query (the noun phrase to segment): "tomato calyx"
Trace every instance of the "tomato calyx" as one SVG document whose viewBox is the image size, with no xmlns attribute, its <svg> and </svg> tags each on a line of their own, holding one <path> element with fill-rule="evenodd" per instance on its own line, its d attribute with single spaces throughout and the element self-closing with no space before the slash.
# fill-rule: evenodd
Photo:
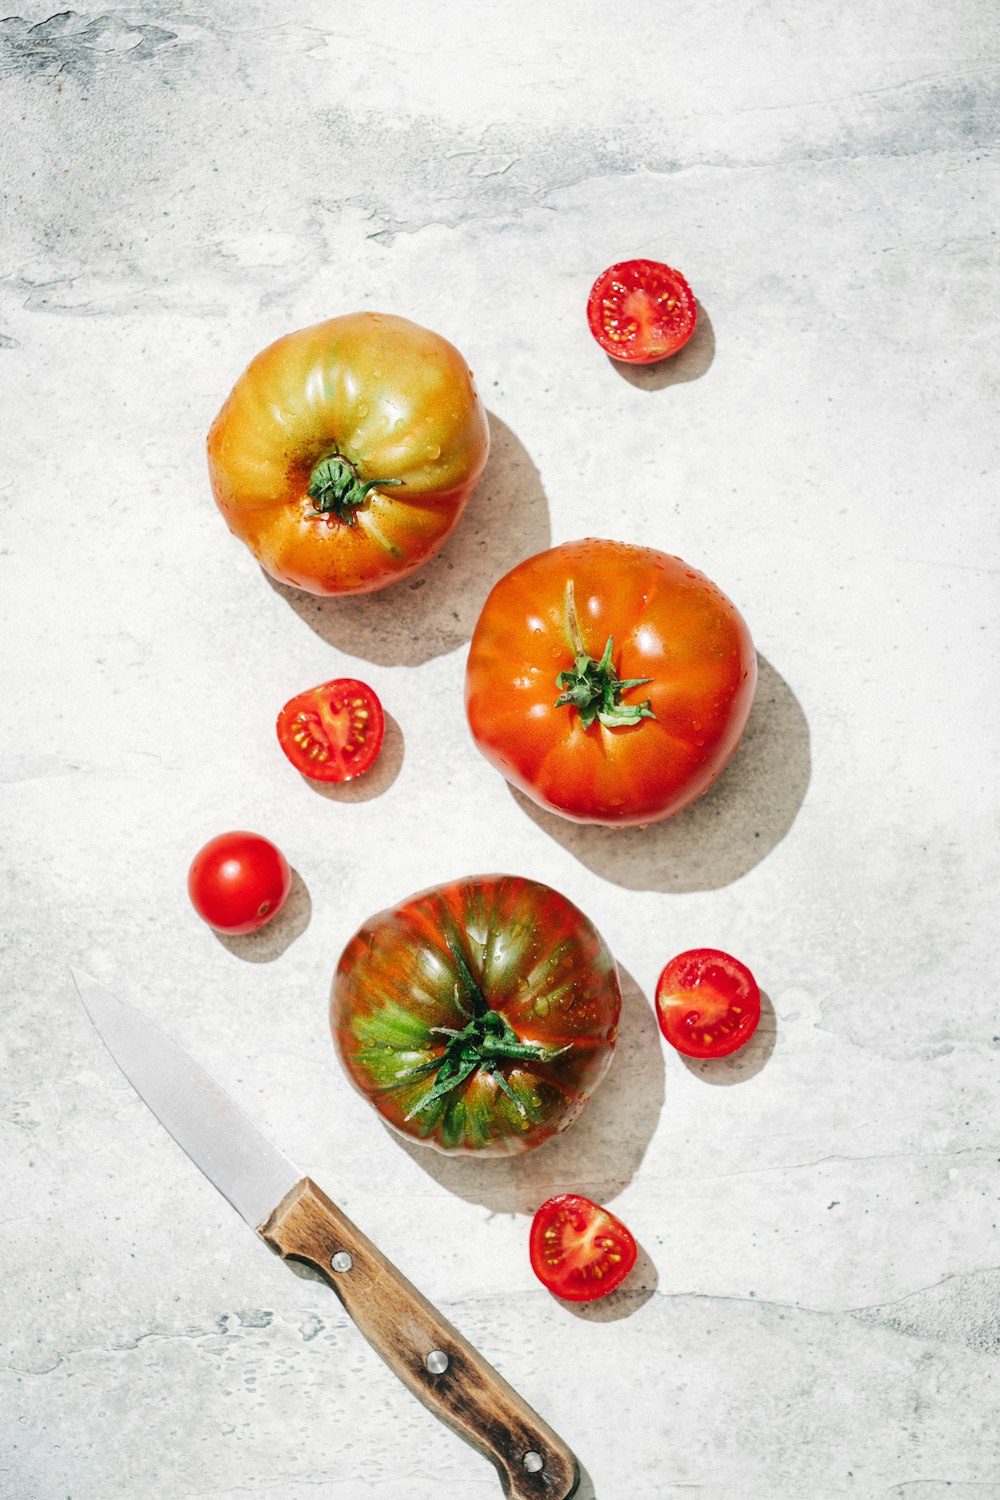
<svg viewBox="0 0 1000 1500">
<path fill-rule="evenodd" d="M 318 518 L 333 514 L 351 526 L 356 525 L 356 511 L 373 488 L 402 485 L 402 480 L 378 478 L 363 481 L 356 465 L 344 455 L 335 451 L 319 461 L 312 470 L 307 493 L 314 503 L 314 510 L 308 513 L 309 518 Z"/>
<path fill-rule="evenodd" d="M 644 718 L 655 718 L 649 699 L 636 705 L 621 702 L 623 694 L 629 689 L 646 684 L 653 679 L 619 679 L 612 661 L 613 637 L 609 636 L 599 662 L 590 656 L 583 644 L 575 608 L 574 585 L 571 578 L 566 584 L 566 611 L 567 629 L 574 655 L 574 667 L 557 674 L 556 683 L 561 692 L 554 706 L 571 706 L 577 709 L 584 729 L 589 729 L 596 719 L 607 728 L 637 724 Z"/>
<path fill-rule="evenodd" d="M 434 1074 L 432 1085 L 404 1117 L 409 1120 L 440 1098 L 460 1086 L 476 1071 L 481 1069 L 490 1075 L 522 1116 L 526 1112 L 502 1071 L 502 1063 L 512 1061 L 549 1062 L 568 1049 L 546 1047 L 543 1043 L 522 1041 L 504 1015 L 490 1007 L 459 948 L 449 940 L 448 946 L 459 973 L 472 1014 L 462 1029 L 441 1026 L 430 1028 L 433 1033 L 447 1038 L 442 1054 L 407 1071 L 400 1077 L 412 1077 L 421 1073 Z M 465 1006 L 459 1000 L 460 1008 L 468 1013 Z"/>
</svg>

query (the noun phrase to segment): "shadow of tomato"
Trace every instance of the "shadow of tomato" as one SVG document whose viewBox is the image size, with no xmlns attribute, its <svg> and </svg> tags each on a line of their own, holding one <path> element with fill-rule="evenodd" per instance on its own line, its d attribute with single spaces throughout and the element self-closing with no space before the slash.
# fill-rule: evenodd
<svg viewBox="0 0 1000 1500">
<path fill-rule="evenodd" d="M 369 595 L 323 598 L 280 584 L 264 572 L 263 576 L 310 628 L 338 650 L 380 665 L 417 665 L 454 650 L 470 639 L 485 597 L 497 579 L 527 557 L 552 545 L 548 506 L 538 471 L 524 446 L 506 424 L 490 412 L 491 449 L 484 473 L 457 527 L 440 552 L 410 578 Z"/>
<path fill-rule="evenodd" d="M 619 1320 L 629 1317 L 651 1299 L 658 1287 L 658 1275 L 654 1263 L 642 1244 L 637 1241 L 637 1256 L 635 1265 L 623 1283 L 607 1295 L 590 1302 L 577 1303 L 554 1298 L 571 1313 L 584 1321 L 605 1323 Z"/>
<path fill-rule="evenodd" d="M 690 1072 L 703 1081 L 715 1085 L 729 1086 L 743 1082 L 755 1076 L 765 1067 L 773 1054 L 777 1040 L 777 1019 L 770 997 L 762 990 L 760 994 L 761 1014 L 757 1028 L 745 1045 L 729 1056 L 711 1059 L 692 1058 L 678 1052 L 677 1056 Z"/>
<path fill-rule="evenodd" d="M 587 867 L 611 882 L 629 889 L 680 893 L 723 888 L 752 870 L 787 834 L 805 798 L 811 774 L 810 737 L 805 714 L 787 683 L 767 661 L 758 655 L 758 685 L 747 726 L 733 760 L 705 795 L 673 818 L 644 828 L 620 828 L 577 824 L 544 810 L 512 786 L 509 792 L 518 805 L 535 823 Z"/>
<path fill-rule="evenodd" d="M 663 1108 L 665 1067 L 659 1031 L 653 1008 L 629 973 L 620 967 L 623 1005 L 617 1045 L 610 1069 L 577 1121 L 567 1130 L 519 1157 L 478 1159 L 473 1156 L 449 1156 L 392 1133 L 394 1138 L 430 1176 L 454 1194 L 496 1212 L 533 1214 L 540 1204 L 555 1194 L 572 1191 L 602 1204 L 610 1202 L 632 1180 L 642 1161 Z"/>
<path fill-rule="evenodd" d="M 320 782 L 300 773 L 301 779 L 312 791 L 328 800 L 344 803 L 357 803 L 372 800 L 382 795 L 395 781 L 402 767 L 404 752 L 404 738 L 398 721 L 388 713 L 384 713 L 384 737 L 376 759 L 369 770 L 345 782 Z"/>
<path fill-rule="evenodd" d="M 715 337 L 713 325 L 703 305 L 697 302 L 698 315 L 694 333 L 686 345 L 675 355 L 649 365 L 632 365 L 608 356 L 609 362 L 620 376 L 638 389 L 653 393 L 671 386 L 696 380 L 706 374 L 715 357 Z"/>
<path fill-rule="evenodd" d="M 298 872 L 293 868 L 290 892 L 285 904 L 271 921 L 255 932 L 239 935 L 225 934 L 212 929 L 216 939 L 236 957 L 250 963 L 265 963 L 275 961 L 308 927 L 312 913 L 312 904 L 308 889 Z"/>
</svg>

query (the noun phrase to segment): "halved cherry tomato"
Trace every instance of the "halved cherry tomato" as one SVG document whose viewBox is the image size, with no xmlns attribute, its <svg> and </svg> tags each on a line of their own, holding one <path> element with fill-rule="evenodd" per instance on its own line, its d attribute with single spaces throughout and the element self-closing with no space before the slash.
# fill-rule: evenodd
<svg viewBox="0 0 1000 1500">
<path fill-rule="evenodd" d="M 332 680 L 296 695 L 282 709 L 277 721 L 277 734 L 282 749 L 295 768 L 310 779 L 325 782 L 341 782 L 349 780 L 368 770 L 379 752 L 384 732 L 384 717 L 381 704 L 375 692 L 363 682 L 350 678 Z"/>
<path fill-rule="evenodd" d="M 255 931 L 276 916 L 288 897 L 291 885 L 291 870 L 283 854 L 271 841 L 259 835 L 244 831 L 231 831 L 214 837 L 196 855 L 190 867 L 188 878 L 189 896 L 198 915 L 216 930 L 232 935 L 242 935 Z"/>
<path fill-rule="evenodd" d="M 679 272 L 662 263 L 639 259 L 616 264 L 604 271 L 594 284 L 589 297 L 587 311 L 591 332 L 603 349 L 615 359 L 633 364 L 648 364 L 677 353 L 694 333 L 697 316 L 697 305 L 689 284 Z"/>
<path fill-rule="evenodd" d="M 686 951 L 670 960 L 661 973 L 656 992 L 657 1017 L 664 1037 L 681 1053 L 694 1058 L 715 1058 L 729 1055 L 744 1045 L 753 1034 L 759 1022 L 761 1009 L 759 988 L 750 970 L 741 962 L 723 951 L 705 948 Z"/>
<path fill-rule="evenodd" d="M 581 1302 L 596 1300 L 614 1290 L 632 1270 L 637 1257 L 636 1242 L 627 1227 L 606 1209 L 579 1194 L 562 1194 L 549 1199 L 536 1211 L 530 1231 L 529 1246 L 532 1269 L 549 1291 L 566 1300 Z"/>
</svg>

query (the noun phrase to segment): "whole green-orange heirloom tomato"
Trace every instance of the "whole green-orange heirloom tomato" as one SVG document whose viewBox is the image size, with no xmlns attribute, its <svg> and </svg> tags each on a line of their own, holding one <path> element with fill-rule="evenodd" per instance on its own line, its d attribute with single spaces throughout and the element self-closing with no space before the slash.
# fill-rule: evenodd
<svg viewBox="0 0 1000 1500">
<path fill-rule="evenodd" d="M 335 1044 L 350 1080 L 394 1129 L 443 1151 L 498 1155 L 522 1153 L 568 1127 L 577 1118 L 611 1063 L 622 999 L 614 959 L 593 924 L 571 901 L 547 886 L 525 878 L 495 875 L 465 879 L 427 890 L 366 921 L 344 949 L 334 977 L 330 1022 Z"/>
<path fill-rule="evenodd" d="M 214 497 L 232 532 L 242 539 L 265 570 L 277 580 L 322 596 L 370 592 L 408 576 L 437 552 L 454 529 L 486 463 L 489 447 L 489 426 L 469 368 L 459 351 L 443 337 L 401 317 L 367 312 L 337 317 L 282 337 L 258 354 L 240 377 L 212 425 L 208 439 L 209 472 Z"/>
</svg>

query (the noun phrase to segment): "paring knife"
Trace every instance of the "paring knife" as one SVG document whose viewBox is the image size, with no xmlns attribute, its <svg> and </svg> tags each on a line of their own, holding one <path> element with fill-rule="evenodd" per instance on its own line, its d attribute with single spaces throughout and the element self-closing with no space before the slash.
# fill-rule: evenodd
<svg viewBox="0 0 1000 1500">
<path fill-rule="evenodd" d="M 495 1464 L 505 1494 L 516 1500 L 570 1500 L 579 1487 L 578 1461 L 559 1437 L 309 1178 L 302 1175 L 195 1061 L 151 1022 L 85 974 L 72 971 L 80 997 L 107 1049 L 123 1073 L 162 1125 L 261 1238 L 280 1255 L 310 1264 L 329 1281 L 344 1308 L 377 1353 L 424 1404 Z"/>
</svg>

